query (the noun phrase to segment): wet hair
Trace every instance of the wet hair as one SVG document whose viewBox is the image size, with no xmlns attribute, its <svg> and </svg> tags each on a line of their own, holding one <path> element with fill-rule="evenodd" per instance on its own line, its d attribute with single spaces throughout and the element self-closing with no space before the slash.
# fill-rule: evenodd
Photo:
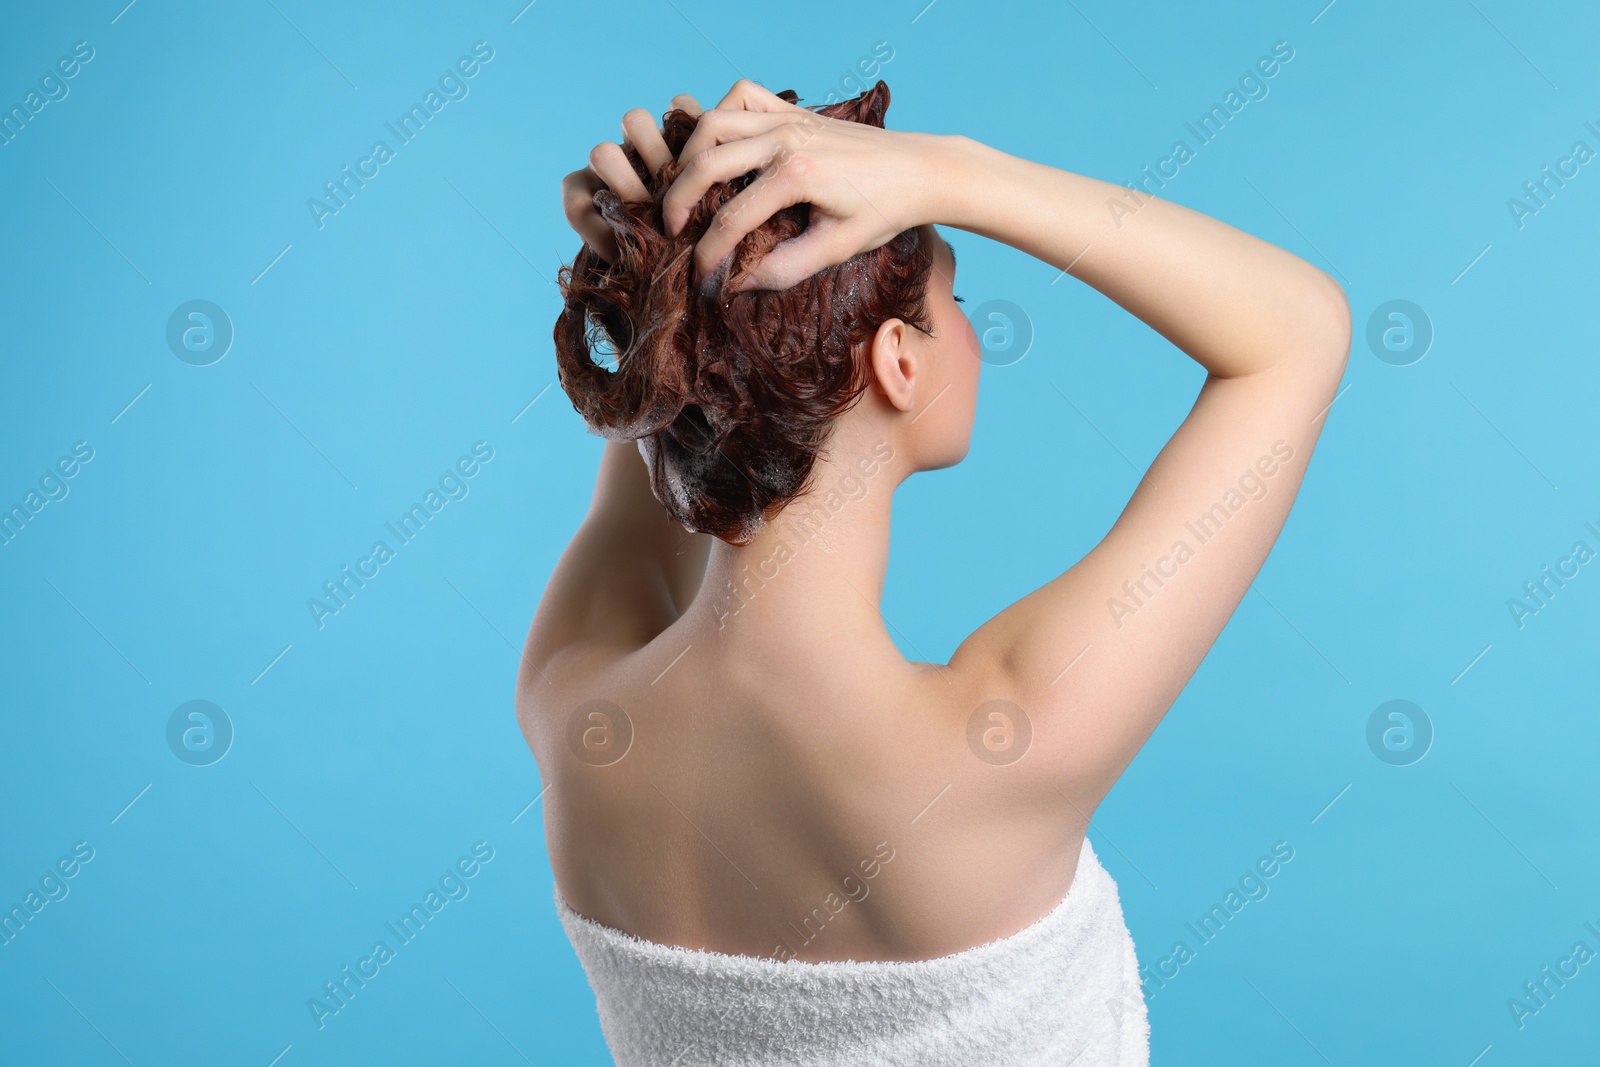
<svg viewBox="0 0 1600 1067">
<path fill-rule="evenodd" d="M 628 143 L 623 150 L 651 196 L 648 201 L 625 202 L 607 188 L 594 193 L 593 203 L 615 234 L 619 261 L 607 264 L 586 246 L 558 274 L 564 305 L 553 330 L 560 383 L 591 432 L 610 440 L 638 442 L 656 499 L 688 530 L 708 533 L 735 545 L 748 543 L 762 523 L 809 488 L 811 473 L 836 418 L 859 401 L 873 378 L 864 343 L 890 318 L 931 333 L 926 297 L 934 253 L 916 228 L 781 291 L 732 291 L 763 254 L 806 229 L 810 206 L 801 203 L 779 211 L 740 241 L 723 269 L 692 287 L 692 248 L 710 227 L 719 208 L 758 178 L 758 170 L 709 188 L 676 238 L 664 234 L 662 199 L 688 161 L 676 159 L 699 120 L 675 108 L 663 116 L 663 137 L 674 158 L 653 175 Z M 857 98 L 807 110 L 823 116 L 882 127 L 890 96 L 882 80 Z M 776 94 L 792 104 L 800 101 L 792 89 Z"/>
</svg>

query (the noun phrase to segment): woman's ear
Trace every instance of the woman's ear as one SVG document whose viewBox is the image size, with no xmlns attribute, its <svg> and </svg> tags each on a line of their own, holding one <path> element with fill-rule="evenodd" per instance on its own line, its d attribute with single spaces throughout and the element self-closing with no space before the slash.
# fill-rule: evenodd
<svg viewBox="0 0 1600 1067">
<path fill-rule="evenodd" d="M 896 317 L 881 324 L 869 342 L 869 358 L 875 380 L 889 403 L 902 412 L 913 411 L 919 368 L 910 326 Z"/>
</svg>

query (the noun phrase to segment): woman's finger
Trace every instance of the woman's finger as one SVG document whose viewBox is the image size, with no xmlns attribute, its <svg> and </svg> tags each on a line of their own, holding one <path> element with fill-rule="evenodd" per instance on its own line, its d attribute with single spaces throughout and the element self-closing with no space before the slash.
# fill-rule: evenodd
<svg viewBox="0 0 1600 1067">
<path fill-rule="evenodd" d="M 663 166 L 672 161 L 673 157 L 656 125 L 656 118 L 645 108 L 635 108 L 623 115 L 622 124 L 626 142 L 634 146 L 651 174 L 656 174 Z"/>
<path fill-rule="evenodd" d="M 589 157 L 590 166 L 603 182 L 624 201 L 647 201 L 652 198 L 625 155 L 622 146 L 614 142 L 603 142 L 593 149 Z"/>
<path fill-rule="evenodd" d="M 805 111 L 806 109 L 784 100 L 765 88 L 748 79 L 741 78 L 717 105 L 717 109 L 777 112 L 793 110 Z"/>
<path fill-rule="evenodd" d="M 853 255 L 856 244 L 851 238 L 845 225 L 830 218 L 811 223 L 800 235 L 778 244 L 757 262 L 737 287 L 740 292 L 756 289 L 785 290 L 826 268 L 846 261 Z"/>
<path fill-rule="evenodd" d="M 563 209 L 569 224 L 599 257 L 609 263 L 615 262 L 618 254 L 615 238 L 608 225 L 593 206 L 593 194 L 606 186 L 592 169 L 587 167 L 567 175 L 562 184 Z"/>
<path fill-rule="evenodd" d="M 703 113 L 703 109 L 692 95 L 684 93 L 673 96 L 670 107 L 685 111 L 691 117 L 698 117 Z"/>
<path fill-rule="evenodd" d="M 767 221 L 776 212 L 805 200 L 808 194 L 791 170 L 786 170 L 788 145 L 774 134 L 728 143 L 697 159 L 717 159 L 720 153 L 726 162 L 715 162 L 716 170 L 735 176 L 760 168 L 762 172 L 758 178 L 721 207 L 696 246 L 694 257 L 695 277 L 697 281 L 705 279 L 743 238 Z"/>
<path fill-rule="evenodd" d="M 776 113 L 716 109 L 701 116 L 696 128 L 679 153 L 679 159 L 689 161 L 700 152 L 723 143 L 764 133 L 780 125 L 798 123 L 810 130 L 820 127 L 826 120 L 802 109 L 797 113 Z"/>
<path fill-rule="evenodd" d="M 564 212 L 569 222 L 575 222 L 585 211 L 593 211 L 592 200 L 593 194 L 604 186 L 592 168 L 586 167 L 570 173 L 564 178 L 561 186 Z"/>
<path fill-rule="evenodd" d="M 714 183 L 729 181 L 753 170 L 763 170 L 763 174 L 749 187 L 724 206 L 718 217 L 722 218 L 730 206 L 758 186 L 770 185 L 784 165 L 789 162 L 795 149 L 809 137 L 809 131 L 799 129 L 795 123 L 781 123 L 764 133 L 729 141 L 698 153 L 690 159 L 663 199 L 663 223 L 669 236 L 676 236 L 688 219 L 694 207 Z M 741 237 L 764 220 L 764 216 L 739 232 Z"/>
</svg>

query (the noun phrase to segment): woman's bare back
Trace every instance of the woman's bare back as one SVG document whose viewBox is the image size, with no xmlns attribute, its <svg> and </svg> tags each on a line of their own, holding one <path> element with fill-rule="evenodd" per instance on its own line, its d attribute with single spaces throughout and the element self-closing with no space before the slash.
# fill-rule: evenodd
<svg viewBox="0 0 1600 1067">
<path fill-rule="evenodd" d="M 983 759 L 969 745 L 969 720 L 980 703 L 965 680 L 945 665 L 906 663 L 891 643 L 780 650 L 781 637 L 734 636 L 684 619 L 644 648 L 599 668 L 583 691 L 528 699 L 524 722 L 550 786 L 543 802 L 552 865 L 563 897 L 581 915 L 655 942 L 737 954 L 808 960 L 923 959 L 949 954 L 1020 930 L 1050 911 L 1069 890 L 1093 798 L 1067 798 L 1012 753 Z"/>
</svg>

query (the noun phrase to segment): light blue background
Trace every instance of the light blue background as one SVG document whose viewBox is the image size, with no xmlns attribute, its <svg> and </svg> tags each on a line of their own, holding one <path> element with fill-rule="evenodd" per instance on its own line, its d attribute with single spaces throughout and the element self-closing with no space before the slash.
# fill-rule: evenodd
<svg viewBox="0 0 1600 1067">
<path fill-rule="evenodd" d="M 1162 194 L 1292 250 L 1344 282 L 1357 333 L 1345 382 L 1284 535 L 1209 658 L 1098 815 L 1090 836 L 1118 883 L 1142 964 L 1152 964 L 1278 840 L 1296 849 L 1271 886 L 1150 1000 L 1155 1063 L 1543 1065 L 1594 1056 L 1600 1026 L 1600 963 L 1590 963 L 1519 1030 L 1506 1003 L 1600 924 L 1600 854 L 1594 845 L 1600 565 L 1590 564 L 1519 630 L 1506 602 L 1600 523 L 1595 426 L 1599 164 L 1591 163 L 1520 229 L 1506 202 L 1581 139 L 1600 151 L 1594 6 L 1500 1 L 1180 4 L 824 3 L 767 12 L 693 0 L 345 4 L 98 2 L 8 6 L 0 39 L 0 102 L 9 109 L 80 39 L 96 56 L 0 155 L 6 253 L 0 269 L 0 504 L 9 509 L 80 439 L 96 454 L 0 554 L 4 633 L 0 904 L 12 905 L 78 840 L 96 855 L 0 954 L 0 1062 L 97 1064 L 606 1063 L 592 998 L 552 907 L 535 768 L 510 709 L 518 646 L 549 571 L 586 506 L 600 451 L 554 383 L 555 270 L 578 246 L 559 213 L 558 184 L 634 105 L 660 112 L 679 90 L 712 104 L 742 74 L 815 103 L 885 40 L 892 128 L 964 133 L 1019 155 L 1121 183 L 1158 159 L 1279 40 L 1295 55 Z M 1199 368 L 1103 296 L 1010 249 L 953 230 L 968 309 L 1001 298 L 1024 307 L 1037 336 L 1021 363 L 985 369 L 973 455 L 959 468 L 915 479 L 900 493 L 884 610 L 908 656 L 943 659 L 979 622 L 1072 564 L 1103 534 L 1199 388 Z M 322 630 L 305 605 L 479 440 L 494 460 Z M 495 58 L 320 231 L 305 204 L 480 39 Z M 320 1032 L 306 1004 L 480 839 L 495 858 Z M 225 308 L 237 335 L 222 361 L 199 368 L 177 360 L 163 338 L 172 310 L 202 297 Z M 192 698 L 223 706 L 237 734 L 221 762 L 192 768 L 166 747 L 167 717 Z M 1420 763 L 1388 766 L 1365 741 L 1372 710 L 1399 697 L 1423 707 L 1437 735 Z M 1368 316 L 1394 298 L 1425 308 L 1437 335 L 1420 363 L 1390 366 L 1365 341 Z"/>
</svg>

